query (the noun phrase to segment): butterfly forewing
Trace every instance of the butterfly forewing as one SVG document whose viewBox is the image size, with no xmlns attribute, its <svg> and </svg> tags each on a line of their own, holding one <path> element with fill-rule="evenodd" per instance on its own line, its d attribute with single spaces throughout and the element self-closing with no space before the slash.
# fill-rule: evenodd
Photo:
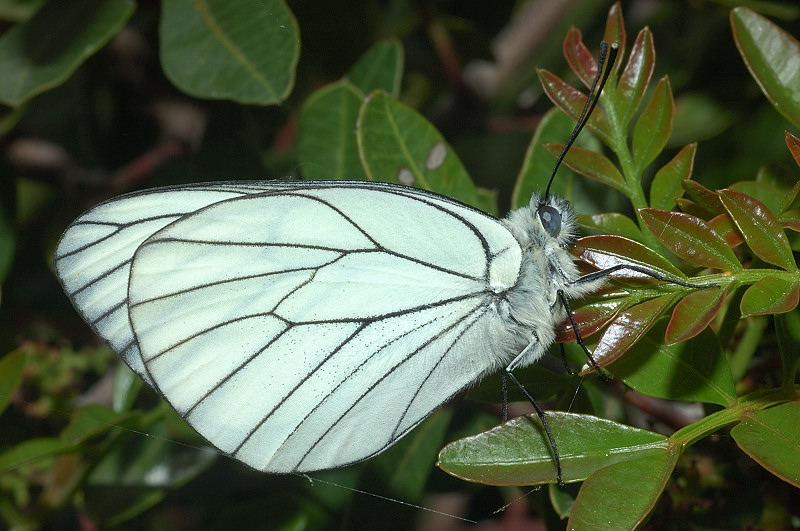
<svg viewBox="0 0 800 531">
<path fill-rule="evenodd" d="M 127 291 L 130 263 L 136 250 L 144 240 L 165 226 L 184 215 L 216 202 L 264 190 L 264 185 L 242 182 L 165 188 L 130 194 L 103 203 L 86 212 L 65 231 L 55 251 L 54 262 L 62 286 L 83 318 L 140 377 L 152 384 L 143 366 L 129 322 L 127 303 Z"/>
</svg>

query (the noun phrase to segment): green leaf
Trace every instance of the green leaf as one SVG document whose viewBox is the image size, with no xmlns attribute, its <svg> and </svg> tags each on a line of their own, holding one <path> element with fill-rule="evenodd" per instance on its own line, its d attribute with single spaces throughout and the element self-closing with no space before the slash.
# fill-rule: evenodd
<svg viewBox="0 0 800 531">
<path fill-rule="evenodd" d="M 528 205 L 533 195 L 544 191 L 553 170 L 556 160 L 544 147 L 545 143 L 566 141 L 575 125 L 573 120 L 557 109 L 551 109 L 542 118 L 529 145 L 512 194 L 512 208 L 519 208 Z M 576 211 L 589 212 L 596 208 L 596 191 L 591 187 L 600 185 L 588 183 L 573 172 L 561 166 L 552 186 L 551 192 L 569 200 Z M 600 142 L 591 135 L 583 134 L 578 136 L 575 145 L 595 151 L 600 150 Z"/>
<path fill-rule="evenodd" d="M 577 215 L 578 222 L 581 227 L 603 234 L 615 235 L 637 241 L 641 241 L 642 235 L 638 227 L 632 219 L 625 215 L 617 213 L 602 213 L 604 214 L 588 215 L 581 214 Z"/>
<path fill-rule="evenodd" d="M 538 401 L 548 400 L 564 389 L 571 377 L 562 373 L 557 373 L 536 364 L 514 370 L 514 375 L 526 388 L 534 399 Z M 484 378 L 478 385 L 468 389 L 465 397 L 469 400 L 482 403 L 498 404 L 503 402 L 502 388 L 502 375 L 499 371 Z M 528 399 L 517 386 L 509 385 L 508 390 L 508 402 L 527 402 Z"/>
<path fill-rule="evenodd" d="M 683 181 L 690 179 L 692 174 L 694 159 L 697 149 L 697 144 L 693 143 L 686 146 L 669 162 L 659 169 L 654 178 L 650 188 L 650 207 L 671 211 L 676 204 L 675 199 L 683 195 Z"/>
<path fill-rule="evenodd" d="M 438 466 L 448 473 L 464 480 L 493 485 L 532 485 L 556 482 L 556 468 L 551 447 L 537 416 L 531 415 L 513 419 L 488 431 L 450 443 L 440 452 Z M 547 412 L 546 417 L 556 442 L 561 460 L 564 482 L 582 481 L 598 469 L 612 464 L 666 452 L 667 439 L 659 434 L 634 428 L 594 416 L 560 412 Z"/>
<path fill-rule="evenodd" d="M 620 126 L 626 130 L 632 118 L 642 101 L 653 74 L 655 62 L 655 53 L 652 32 L 646 27 L 640 31 L 635 40 L 627 63 L 621 75 L 617 85 L 616 102 L 616 112 L 619 116 Z"/>
<path fill-rule="evenodd" d="M 356 127 L 360 108 L 368 93 L 380 89 L 397 95 L 402 77 L 403 61 L 403 49 L 397 40 L 385 40 L 371 47 L 358 61 L 344 78 L 317 91 L 307 100 L 301 111 L 298 122 L 297 144 L 298 158 L 304 178 L 311 180 L 328 180 L 332 179 L 363 180 L 367 179 L 358 151 L 356 135 Z"/>
<path fill-rule="evenodd" d="M 386 451 L 371 461 L 370 465 L 379 469 L 383 479 L 383 483 L 392 494 L 406 501 L 417 501 L 421 499 L 429 476 L 433 469 L 432 465 L 436 462 L 437 454 L 445 440 L 446 431 L 453 413 L 446 410 L 439 410 L 425 420 L 408 435 Z"/>
<path fill-rule="evenodd" d="M 297 144 L 298 158 L 303 177 L 310 180 L 347 179 L 367 180 L 359 155 L 355 130 L 359 112 L 363 99 L 362 95 L 345 80 L 331 84 L 315 92 L 306 102 L 301 110 L 298 122 Z"/>
<path fill-rule="evenodd" d="M 118 429 L 125 421 L 135 417 L 135 414 L 128 412 L 120 414 L 108 407 L 100 405 L 87 405 L 76 410 L 72 415 L 69 423 L 62 431 L 60 435 L 65 441 L 75 445 L 82 444 L 92 438 L 112 430 Z"/>
<path fill-rule="evenodd" d="M 346 75 L 345 79 L 361 92 L 363 96 L 375 90 L 384 90 L 396 98 L 399 94 L 403 71 L 404 59 L 402 44 L 397 39 L 388 39 L 374 44 L 356 63 Z"/>
<path fill-rule="evenodd" d="M 625 181 L 623 176 L 612 162 L 603 154 L 590 150 L 572 146 L 566 155 L 563 161 L 569 168 L 578 173 L 621 191 L 625 189 Z M 562 152 L 564 144 L 545 144 L 545 149 L 555 156 Z"/>
<path fill-rule="evenodd" d="M 665 333 L 665 341 L 667 345 L 673 345 L 694 337 L 704 330 L 716 316 L 722 307 L 727 289 L 709 288 L 691 293 L 678 302 L 674 309 Z"/>
<path fill-rule="evenodd" d="M 800 68 L 796 67 L 797 58 L 800 57 L 800 44 L 795 38 L 767 19 L 745 7 L 737 7 L 730 12 L 730 21 L 736 45 L 748 69 L 773 107 L 797 127 L 800 127 Z"/>
<path fill-rule="evenodd" d="M 231 3 L 225 0 L 164 0 L 159 30 L 161 61 L 165 74 L 181 90 L 196 97 L 212 99 L 228 99 L 244 104 L 269 105 L 279 103 L 287 97 L 293 86 L 300 45 L 299 30 L 293 14 L 283 0 L 262 0 L 258 2 Z"/>
<path fill-rule="evenodd" d="M 455 198 L 481 208 L 475 187 L 458 157 L 436 129 L 423 117 L 382 91 L 378 91 L 371 94 L 362 106 L 358 122 L 357 135 L 359 151 L 368 179 L 409 184 Z"/>
<path fill-rule="evenodd" d="M 746 415 L 740 424 L 731 429 L 731 435 L 742 450 L 767 470 L 795 487 L 800 487 L 800 402 L 791 402 L 760 411 L 756 411 Z"/>
<path fill-rule="evenodd" d="M 79 447 L 73 446 L 58 438 L 51 438 L 39 438 L 29 439 L 22 442 L 0 454 L 0 474 L 4 474 L 40 459 L 77 451 Z"/>
<path fill-rule="evenodd" d="M 672 128 L 672 120 L 674 112 L 674 103 L 669 82 L 666 76 L 658 82 L 649 103 L 638 119 L 634 128 L 632 146 L 632 151 L 636 174 L 641 174 L 648 165 L 661 153 L 669 138 Z"/>
<path fill-rule="evenodd" d="M 649 229 L 665 247 L 691 264 L 695 264 L 726 271 L 740 271 L 742 267 L 732 250 L 723 239 L 703 220 L 685 213 L 646 208 L 639 211 L 642 219 Z"/>
<path fill-rule="evenodd" d="M 800 362 L 800 310 L 796 309 L 795 310 L 775 315 L 774 319 L 779 349 L 781 354 L 782 362 L 782 383 L 784 387 L 791 387 L 794 382 Z"/>
<path fill-rule="evenodd" d="M 734 190 L 720 190 L 718 193 L 721 201 L 754 254 L 760 259 L 789 271 L 796 271 L 797 269 L 787 237 L 776 216 L 761 202 L 756 199 Z"/>
<path fill-rule="evenodd" d="M 9 178 L 0 191 L 0 284 L 3 283 L 11 268 L 13 263 L 16 249 L 16 231 L 13 211 L 16 198 L 13 192 L 16 186 L 15 181 Z M 0 173 L 10 169 L 3 165 L 3 169 L 0 169 Z"/>
<path fill-rule="evenodd" d="M 0 101 L 11 106 L 18 106 L 37 95 L 61 84 L 88 58 L 94 54 L 120 30 L 134 12 L 135 3 L 129 0 L 85 0 L 78 9 L 72 2 L 52 0 L 43 5 L 35 15 L 26 22 L 10 29 L 0 37 Z"/>
<path fill-rule="evenodd" d="M 798 281 L 772 276 L 766 276 L 747 289 L 742 298 L 740 308 L 742 317 L 747 317 L 755 315 L 765 315 L 785 313 L 797 307 L 800 296 L 800 286 Z"/>
<path fill-rule="evenodd" d="M 608 368 L 613 375 L 640 393 L 658 398 L 686 401 L 696 401 L 726 406 L 735 402 L 736 394 L 731 372 L 723 351 L 714 333 L 706 329 L 694 338 L 676 345 L 666 346 L 663 340 L 667 323 L 667 319 L 661 319 L 645 337 L 644 337 L 621 358 Z"/>
<path fill-rule="evenodd" d="M 22 380 L 23 371 L 25 366 L 25 355 L 23 351 L 19 350 L 15 350 L 4 356 L 0 361 L 0 416 L 4 412 L 13 399 Z"/>
<path fill-rule="evenodd" d="M 671 475 L 677 461 L 678 451 L 667 447 L 654 454 L 610 465 L 599 470 L 590 476 L 582 486 L 577 497 L 567 525 L 567 529 L 606 530 L 635 529 L 644 523 L 658 501 Z"/>
</svg>

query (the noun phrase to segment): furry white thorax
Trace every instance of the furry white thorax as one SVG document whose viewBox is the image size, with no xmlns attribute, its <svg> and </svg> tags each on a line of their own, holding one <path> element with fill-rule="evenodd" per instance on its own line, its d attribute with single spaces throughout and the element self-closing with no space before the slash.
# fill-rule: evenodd
<svg viewBox="0 0 800 531">
<path fill-rule="evenodd" d="M 506 294 L 510 311 L 506 321 L 508 328 L 516 334 L 524 347 L 522 357 L 514 360 L 512 368 L 527 366 L 538 360 L 555 340 L 555 327 L 565 319 L 567 313 L 558 297 L 558 290 L 562 291 L 569 299 L 578 298 L 598 288 L 604 280 L 576 284 L 580 274 L 568 251 L 577 237 L 577 223 L 571 205 L 564 199 L 552 195 L 544 199 L 535 193 L 528 206 L 512 211 L 501 221 L 516 238 L 522 249 L 522 262 L 519 280 Z M 560 216 L 561 229 L 555 236 L 548 233 L 541 221 L 539 211 L 544 205 L 554 208 Z"/>
</svg>

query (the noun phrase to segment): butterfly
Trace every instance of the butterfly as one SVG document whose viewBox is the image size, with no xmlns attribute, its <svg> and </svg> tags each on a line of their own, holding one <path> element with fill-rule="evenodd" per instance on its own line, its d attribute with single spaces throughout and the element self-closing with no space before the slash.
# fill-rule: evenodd
<svg viewBox="0 0 800 531">
<path fill-rule="evenodd" d="M 270 182 L 224 182 L 156 188 L 115 197 L 87 211 L 66 229 L 55 251 L 55 268 L 63 287 L 78 312 L 138 376 L 151 386 L 201 435 L 222 452 L 258 470 L 276 473 L 301 473 L 353 464 L 380 453 L 414 428 L 443 403 L 488 374 L 501 370 L 523 389 L 511 371 L 537 361 L 555 340 L 555 328 L 568 315 L 568 301 L 595 291 L 614 268 L 581 276 L 568 251 L 578 230 L 569 202 L 548 193 L 533 196 L 529 205 L 498 219 L 450 198 L 419 189 L 387 183 L 343 181 L 307 182 L 274 181 Z M 595 95 L 567 145 L 573 141 L 598 99 Z M 561 482 L 561 469 L 555 444 L 548 430 Z"/>
</svg>

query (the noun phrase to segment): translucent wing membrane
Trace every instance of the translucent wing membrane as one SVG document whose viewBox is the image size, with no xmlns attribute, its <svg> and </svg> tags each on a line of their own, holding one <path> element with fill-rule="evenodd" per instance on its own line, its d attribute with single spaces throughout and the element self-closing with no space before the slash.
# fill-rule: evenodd
<svg viewBox="0 0 800 531">
<path fill-rule="evenodd" d="M 62 236 L 55 251 L 54 262 L 62 286 L 76 309 L 97 334 L 140 376 L 152 386 L 152 382 L 143 367 L 139 350 L 129 323 L 127 303 L 127 289 L 130 265 L 134 252 L 145 239 L 175 220 L 204 206 L 235 197 L 265 190 L 256 183 L 221 183 L 212 185 L 162 188 L 156 191 L 129 194 L 103 203 L 86 212 L 68 228 Z"/>
<path fill-rule="evenodd" d="M 230 183 L 199 187 L 164 189 L 119 198 L 89 211 L 68 230 L 57 249 L 56 264 L 65 288 L 80 312 L 134 370 L 143 375 L 195 429 L 221 450 L 258 469 L 276 472 L 307 471 L 352 463 L 374 455 L 401 437 L 451 396 L 505 362 L 497 346 L 510 344 L 496 306 L 506 291 L 517 283 L 522 262 L 520 245 L 498 220 L 454 201 L 422 191 L 376 183 Z M 135 219 L 136 212 L 148 212 L 148 219 Z M 174 191 L 193 192 L 173 198 Z"/>
</svg>

